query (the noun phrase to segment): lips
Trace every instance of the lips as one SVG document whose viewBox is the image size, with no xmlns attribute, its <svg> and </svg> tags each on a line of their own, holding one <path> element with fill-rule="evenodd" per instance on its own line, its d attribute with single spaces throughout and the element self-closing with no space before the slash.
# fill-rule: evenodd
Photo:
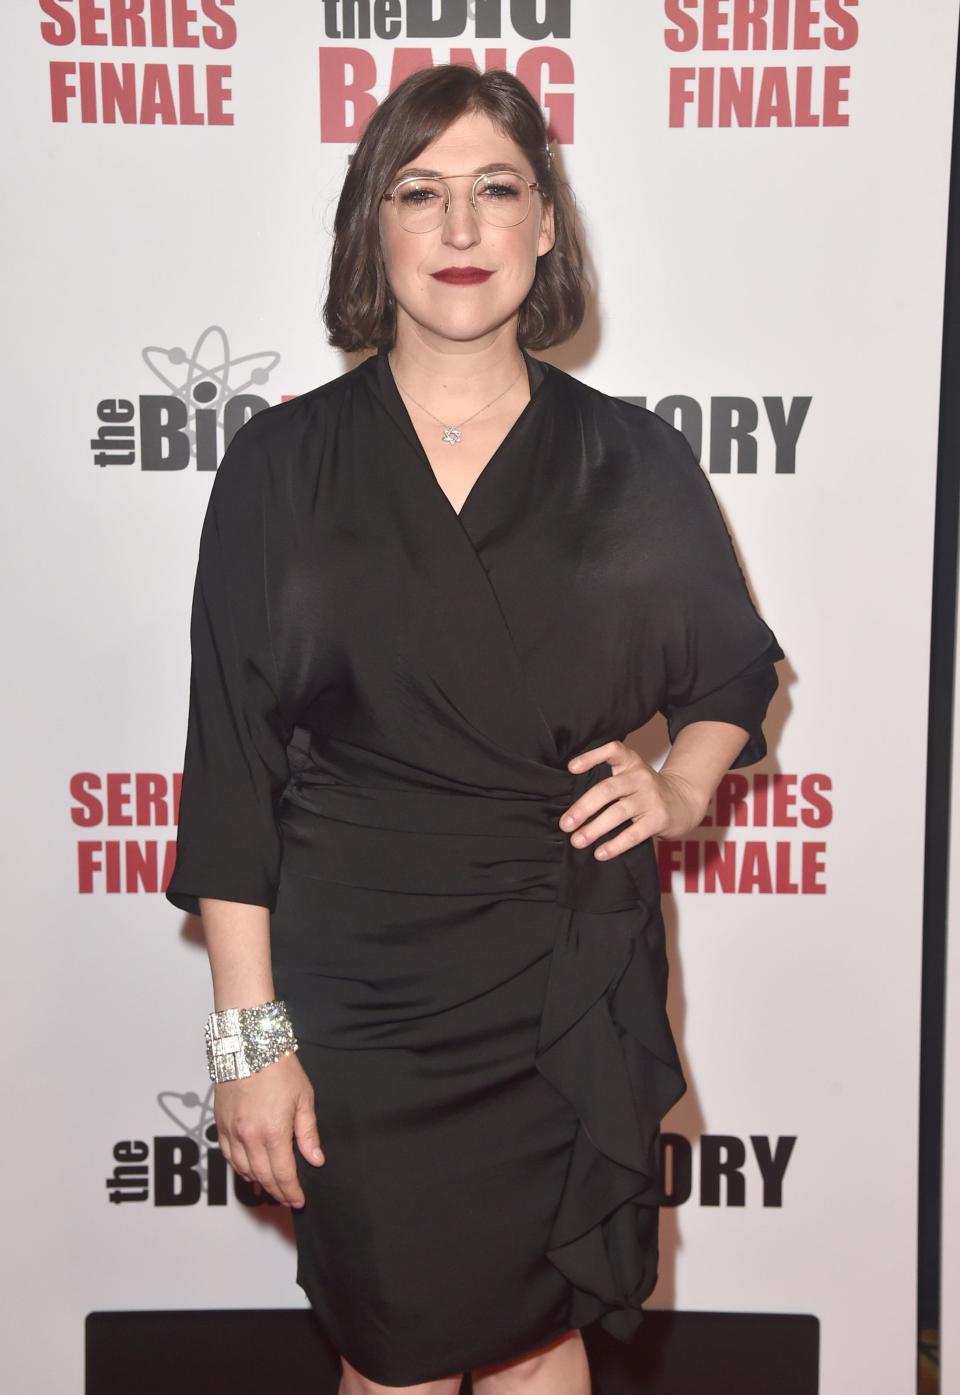
<svg viewBox="0 0 960 1395">
<path fill-rule="evenodd" d="M 465 285 L 480 284 L 488 280 L 493 273 L 490 271 L 475 267 L 448 267 L 432 274 L 434 278 L 447 284 L 456 285 Z"/>
</svg>

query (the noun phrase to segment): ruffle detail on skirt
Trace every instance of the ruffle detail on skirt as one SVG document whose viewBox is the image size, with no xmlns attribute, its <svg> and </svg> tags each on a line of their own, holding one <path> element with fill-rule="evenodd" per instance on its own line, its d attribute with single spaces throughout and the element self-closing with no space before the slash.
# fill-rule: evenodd
<svg viewBox="0 0 960 1395">
<path fill-rule="evenodd" d="M 600 1325 L 613 1336 L 627 1343 L 644 1320 L 640 1305 L 656 1285 L 658 1262 L 658 1207 L 664 1200 L 658 1172 L 657 1142 L 662 1118 L 685 1091 L 686 1084 L 666 1013 L 667 965 L 660 908 L 641 904 L 633 909 L 611 912 L 564 910 L 552 956 L 535 1057 L 536 1069 L 569 1101 L 580 1121 L 546 1253 L 575 1289 L 570 1316 L 571 1326 L 583 1326 L 600 1316 Z"/>
</svg>

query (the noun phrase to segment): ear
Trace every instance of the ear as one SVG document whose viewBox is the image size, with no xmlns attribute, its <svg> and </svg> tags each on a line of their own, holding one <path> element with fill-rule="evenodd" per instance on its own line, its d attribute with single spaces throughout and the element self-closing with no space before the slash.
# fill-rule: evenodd
<svg viewBox="0 0 960 1395">
<path fill-rule="evenodd" d="M 541 256 L 552 249 L 555 243 L 555 223 L 553 202 L 543 201 L 542 206 L 537 256 Z"/>
</svg>

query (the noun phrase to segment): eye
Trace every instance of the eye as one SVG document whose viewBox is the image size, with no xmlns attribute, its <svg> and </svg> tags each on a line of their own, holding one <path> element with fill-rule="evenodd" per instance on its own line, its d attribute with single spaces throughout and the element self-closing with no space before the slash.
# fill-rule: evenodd
<svg viewBox="0 0 960 1395">
<path fill-rule="evenodd" d="M 507 177 L 502 178 L 496 178 L 481 185 L 477 195 L 485 200 L 495 202 L 515 200 L 520 196 L 520 188 L 517 182 Z"/>
<path fill-rule="evenodd" d="M 403 204 L 409 206 L 421 206 L 439 197 L 438 191 L 434 188 L 419 186 L 407 186 L 400 192 L 399 201 Z"/>
</svg>

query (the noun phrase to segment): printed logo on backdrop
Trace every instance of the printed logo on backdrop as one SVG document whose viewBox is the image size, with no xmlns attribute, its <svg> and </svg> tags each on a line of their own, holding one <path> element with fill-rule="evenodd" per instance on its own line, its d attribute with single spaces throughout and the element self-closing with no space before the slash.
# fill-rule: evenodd
<svg viewBox="0 0 960 1395">
<path fill-rule="evenodd" d="M 710 474 L 753 475 L 772 471 L 776 475 L 796 474 L 798 441 L 813 399 L 809 396 L 763 396 L 761 409 L 755 398 L 736 395 L 718 395 L 710 398 L 706 406 L 685 394 L 671 394 L 658 400 L 650 409 L 683 432 L 694 453 Z M 647 407 L 647 396 L 624 396 L 623 400 Z M 709 426 L 707 452 L 704 460 L 704 422 Z"/>
<path fill-rule="evenodd" d="M 71 821 L 80 832 L 76 846 L 76 890 L 80 895 L 158 893 L 166 888 L 175 865 L 177 824 L 183 773 L 80 771 L 70 777 Z"/>
<path fill-rule="evenodd" d="M 825 128 L 850 126 L 849 91 L 851 65 L 831 62 L 834 54 L 849 52 L 859 41 L 858 0 L 822 0 L 817 6 L 805 0 L 664 0 L 664 43 L 670 54 L 687 56 L 687 62 L 668 68 L 667 123 L 669 127 Z M 749 55 L 748 61 L 737 64 L 722 62 L 721 53 Z"/>
<path fill-rule="evenodd" d="M 51 120 L 56 123 L 193 126 L 233 126 L 231 64 L 206 60 L 232 48 L 238 38 L 232 0 L 149 0 L 149 5 L 118 0 L 38 0 L 42 42 L 64 54 L 48 61 Z M 176 50 L 172 58 L 157 51 Z"/>
<path fill-rule="evenodd" d="M 319 52 L 320 142 L 356 144 L 381 95 L 391 92 L 411 73 L 445 62 L 469 65 L 481 71 L 508 69 L 521 80 L 544 110 L 551 136 L 558 143 L 574 142 L 574 65 L 572 55 L 561 44 L 571 39 L 571 0 L 322 0 L 323 37 Z"/>
<path fill-rule="evenodd" d="M 755 895 L 824 895 L 827 891 L 826 858 L 829 844 L 821 837 L 807 837 L 829 827 L 833 819 L 832 780 L 824 773 L 794 774 L 732 771 L 723 776 L 700 826 L 683 840 L 658 840 L 657 847 L 661 889 L 664 893 Z"/>
<path fill-rule="evenodd" d="M 167 1121 L 167 1131 L 147 1138 L 118 1139 L 112 1146 L 113 1172 L 104 1179 L 110 1204 L 145 1203 L 161 1207 L 208 1205 L 227 1206 L 230 1190 L 241 1204 L 251 1207 L 282 1204 L 255 1182 L 247 1183 L 230 1168 L 217 1144 L 217 1130 L 213 1112 L 214 1087 L 212 1083 L 202 1096 L 195 1092 L 160 1091 L 156 1101 Z"/>
<path fill-rule="evenodd" d="M 280 362 L 281 354 L 270 349 L 233 354 L 225 329 L 213 324 L 201 333 L 190 350 L 180 345 L 146 347 L 140 352 L 144 364 L 164 392 L 104 397 L 96 405 L 97 423 L 88 444 L 94 464 L 103 468 L 116 466 L 177 472 L 193 465 L 200 471 L 215 471 L 223 453 L 239 426 L 272 403 L 258 390 L 266 387 Z M 813 398 L 807 396 L 763 396 L 762 409 L 753 398 L 718 394 L 703 405 L 687 394 L 672 394 L 659 399 L 651 409 L 682 431 L 709 474 L 793 475 L 797 468 L 798 443 Z M 624 400 L 647 406 L 647 396 L 624 396 Z M 704 459 L 705 422 L 708 426 L 708 442 Z M 295 394 L 278 394 L 278 400 L 287 400 Z"/>
<path fill-rule="evenodd" d="M 113 1171 L 104 1180 L 110 1204 L 141 1203 L 160 1207 L 227 1206 L 231 1191 L 238 1202 L 249 1207 L 282 1204 L 255 1182 L 247 1183 L 230 1168 L 217 1144 L 218 1134 L 213 1112 L 214 1087 L 211 1082 L 203 1094 L 162 1090 L 155 1100 L 165 1119 L 165 1131 L 146 1138 L 117 1139 L 112 1146 Z M 662 1133 L 658 1144 L 664 1205 L 677 1207 L 691 1202 L 704 1207 L 742 1207 L 783 1208 L 785 1176 L 797 1138 L 786 1136 L 703 1134 L 692 1140 L 679 1133 Z"/>
<path fill-rule="evenodd" d="M 100 467 L 138 467 L 143 470 L 180 471 L 194 464 L 198 470 L 215 471 L 223 453 L 238 428 L 252 416 L 270 405 L 269 399 L 250 389 L 266 387 L 280 360 L 280 354 L 269 349 L 232 355 L 226 332 L 216 324 L 203 331 L 190 351 L 180 346 L 148 346 L 142 350 L 142 360 L 154 378 L 167 391 L 103 398 L 97 403 L 95 435 L 88 441 L 94 464 Z"/>
<path fill-rule="evenodd" d="M 665 893 L 826 895 L 828 842 L 820 835 L 833 819 L 832 780 L 824 773 L 797 774 L 732 771 L 723 776 L 700 826 L 683 840 L 657 840 L 661 888 Z M 160 893 L 166 886 L 174 867 L 182 772 L 77 772 L 70 778 L 71 819 L 82 834 L 77 841 L 77 890 L 79 894 Z"/>
</svg>

